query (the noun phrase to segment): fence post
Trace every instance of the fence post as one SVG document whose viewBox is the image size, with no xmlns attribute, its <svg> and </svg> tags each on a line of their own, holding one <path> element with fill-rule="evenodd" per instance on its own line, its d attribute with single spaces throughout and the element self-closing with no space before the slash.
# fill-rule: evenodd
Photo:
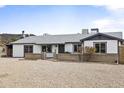
<svg viewBox="0 0 124 93">
<path fill-rule="evenodd" d="M 46 52 L 43 52 L 43 60 L 47 59 L 46 58 Z"/>
</svg>

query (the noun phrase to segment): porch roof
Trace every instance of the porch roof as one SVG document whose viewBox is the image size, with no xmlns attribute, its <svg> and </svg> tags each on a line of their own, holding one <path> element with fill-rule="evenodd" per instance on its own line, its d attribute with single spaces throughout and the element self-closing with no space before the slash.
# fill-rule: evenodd
<svg viewBox="0 0 124 93">
<path fill-rule="evenodd" d="M 123 42 L 124 40 L 124 39 L 113 36 L 101 33 L 96 33 L 98 34 L 95 34 L 91 36 L 81 39 L 80 41 L 91 40 L 117 40 Z"/>
</svg>

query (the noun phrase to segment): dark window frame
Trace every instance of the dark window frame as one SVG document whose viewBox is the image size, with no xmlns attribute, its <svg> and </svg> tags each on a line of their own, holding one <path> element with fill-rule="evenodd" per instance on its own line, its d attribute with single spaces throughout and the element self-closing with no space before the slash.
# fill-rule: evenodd
<svg viewBox="0 0 124 93">
<path fill-rule="evenodd" d="M 24 45 L 24 53 L 33 53 L 33 45 Z"/>
<path fill-rule="evenodd" d="M 97 53 L 102 53 L 103 54 L 107 53 L 107 42 L 93 42 L 94 49 L 95 47 L 96 49 L 96 44 L 100 45 L 97 47 L 99 47 L 98 52 L 96 51 L 98 50 L 94 51 Z M 103 49 L 105 48 L 105 50 L 102 50 L 102 44 L 105 44 L 105 47 Z M 105 52 L 102 52 L 103 51 Z"/>
<path fill-rule="evenodd" d="M 78 52 L 79 47 L 81 47 L 81 44 L 73 44 L 73 50 L 74 52 Z M 75 48 L 76 48 L 76 49 L 75 50 Z"/>
<path fill-rule="evenodd" d="M 42 45 L 42 52 L 52 53 L 52 45 Z M 44 50 L 43 48 L 44 46 Z"/>
<path fill-rule="evenodd" d="M 42 48 L 42 52 L 46 52 L 47 50 L 46 49 L 46 45 L 43 45 Z"/>
<path fill-rule="evenodd" d="M 47 47 L 47 52 L 50 53 L 52 53 L 52 45 L 47 45 L 46 49 Z"/>
<path fill-rule="evenodd" d="M 58 53 L 64 53 L 65 51 L 65 44 L 58 44 Z"/>
</svg>

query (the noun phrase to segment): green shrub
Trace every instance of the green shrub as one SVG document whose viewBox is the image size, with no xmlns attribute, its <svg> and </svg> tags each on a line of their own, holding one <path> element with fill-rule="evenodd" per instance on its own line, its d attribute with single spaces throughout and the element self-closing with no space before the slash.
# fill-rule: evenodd
<svg viewBox="0 0 124 93">
<path fill-rule="evenodd" d="M 86 57 L 87 61 L 89 61 L 91 57 L 95 52 L 97 50 L 93 47 L 90 47 L 86 46 L 85 48 L 85 52 L 87 56 L 86 55 L 87 59 Z"/>
</svg>

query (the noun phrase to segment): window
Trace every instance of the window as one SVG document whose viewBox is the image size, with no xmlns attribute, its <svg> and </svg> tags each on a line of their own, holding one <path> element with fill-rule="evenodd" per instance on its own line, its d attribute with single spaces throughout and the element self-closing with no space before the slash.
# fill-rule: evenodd
<svg viewBox="0 0 124 93">
<path fill-rule="evenodd" d="M 42 48 L 42 52 L 47 52 L 51 53 L 52 51 L 52 46 L 50 45 L 43 45 Z"/>
<path fill-rule="evenodd" d="M 76 44 L 78 45 L 74 45 L 74 52 L 78 52 L 80 46 L 81 48 L 81 45 Z"/>
<path fill-rule="evenodd" d="M 106 43 L 101 43 L 101 53 L 106 53 Z"/>
<path fill-rule="evenodd" d="M 46 46 L 42 46 L 42 52 L 46 52 Z"/>
<path fill-rule="evenodd" d="M 24 45 L 24 53 L 33 53 L 33 45 Z"/>
<path fill-rule="evenodd" d="M 59 44 L 58 47 L 58 53 L 64 53 L 65 51 L 65 45 L 63 44 Z"/>
<path fill-rule="evenodd" d="M 95 44 L 95 47 L 96 51 L 94 52 L 99 53 L 100 51 L 100 46 L 99 48 L 100 45 L 99 44 Z"/>
<path fill-rule="evenodd" d="M 77 45 L 74 45 L 74 52 L 77 52 L 78 48 Z"/>
<path fill-rule="evenodd" d="M 100 42 L 102 43 L 94 43 L 94 45 L 96 49 L 96 51 L 94 52 L 99 53 L 106 53 L 106 43 L 102 42 L 104 43 Z"/>
<path fill-rule="evenodd" d="M 51 53 L 52 51 L 52 47 L 53 46 L 49 45 L 47 47 L 47 52 Z"/>
</svg>

